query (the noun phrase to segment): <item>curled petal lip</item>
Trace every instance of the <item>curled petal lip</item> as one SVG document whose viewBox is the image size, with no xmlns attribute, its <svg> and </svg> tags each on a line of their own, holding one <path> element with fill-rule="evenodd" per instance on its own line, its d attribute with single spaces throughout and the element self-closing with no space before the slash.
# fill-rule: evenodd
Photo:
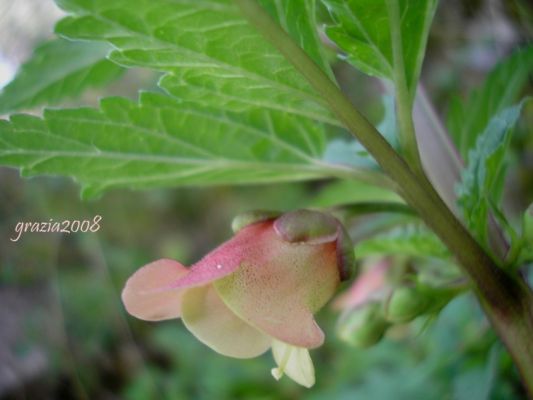
<svg viewBox="0 0 533 400">
<path fill-rule="evenodd" d="M 275 220 L 273 226 L 276 233 L 284 240 L 288 242 L 294 243 L 319 244 L 331 242 L 336 240 L 338 236 L 338 230 L 339 224 L 337 220 L 329 215 L 304 209 L 287 213 Z"/>
<path fill-rule="evenodd" d="M 345 228 L 337 219 L 330 215 L 306 209 L 302 209 L 283 214 L 283 215 L 275 220 L 273 226 L 276 233 L 284 240 L 292 243 L 321 244 L 336 241 L 337 264 L 340 274 L 340 279 L 343 281 L 349 279 L 355 266 L 355 257 L 353 251 L 353 244 Z"/>
</svg>

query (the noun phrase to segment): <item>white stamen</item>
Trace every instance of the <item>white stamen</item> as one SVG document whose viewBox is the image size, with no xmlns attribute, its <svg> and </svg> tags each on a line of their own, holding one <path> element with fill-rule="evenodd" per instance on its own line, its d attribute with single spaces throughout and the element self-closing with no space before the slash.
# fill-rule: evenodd
<svg viewBox="0 0 533 400">
<path fill-rule="evenodd" d="M 277 380 L 279 380 L 284 374 L 292 352 L 293 348 L 293 347 L 289 345 L 285 345 L 285 347 L 282 358 L 280 359 L 278 364 L 278 368 L 275 368 L 271 369 L 271 373 L 273 377 Z"/>
<path fill-rule="evenodd" d="M 220 270 L 221 269 L 224 267 L 220 264 L 219 264 L 215 266 L 217 267 L 216 268 Z"/>
</svg>

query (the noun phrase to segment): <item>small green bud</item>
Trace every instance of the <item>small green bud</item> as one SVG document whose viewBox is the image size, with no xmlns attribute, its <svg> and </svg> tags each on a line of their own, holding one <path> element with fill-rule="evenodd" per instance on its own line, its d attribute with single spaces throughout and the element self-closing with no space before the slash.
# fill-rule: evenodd
<svg viewBox="0 0 533 400">
<path fill-rule="evenodd" d="M 416 287 L 402 286 L 394 290 L 385 306 L 385 316 L 387 320 L 393 323 L 398 323 L 409 322 L 423 313 L 427 310 L 430 304 L 429 297 L 427 294 Z"/>
<path fill-rule="evenodd" d="M 341 339 L 355 347 L 364 348 L 369 347 L 377 343 L 381 340 L 389 325 L 383 316 L 381 303 L 377 302 L 370 302 L 347 311 L 339 320 L 337 327 L 337 331 L 338 335 Z"/>
</svg>

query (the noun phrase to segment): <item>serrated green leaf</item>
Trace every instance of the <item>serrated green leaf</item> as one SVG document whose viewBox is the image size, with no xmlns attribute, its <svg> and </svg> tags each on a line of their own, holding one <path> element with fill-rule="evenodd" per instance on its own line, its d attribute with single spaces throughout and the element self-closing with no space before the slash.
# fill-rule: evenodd
<svg viewBox="0 0 533 400">
<path fill-rule="evenodd" d="M 329 8 L 336 25 L 328 27 L 326 31 L 329 38 L 335 42 L 345 54 L 347 61 L 368 75 L 393 80 L 394 62 L 393 58 L 391 24 L 397 24 L 401 33 L 401 42 L 405 77 L 410 95 L 414 97 L 424 55 L 430 25 L 434 15 L 438 0 L 399 0 L 400 21 L 389 16 L 386 0 L 321 0 Z"/>
<path fill-rule="evenodd" d="M 83 196 L 89 197 L 111 187 L 145 188 L 157 186 L 235 184 L 298 180 L 357 175 L 357 169 L 327 163 L 323 159 L 326 140 L 323 122 L 337 123 L 308 83 L 242 16 L 232 0 L 131 0 L 57 0 L 58 4 L 73 15 L 59 22 L 56 29 L 60 34 L 76 40 L 108 41 L 115 49 L 108 57 L 124 67 L 140 66 L 164 72 L 160 85 L 173 97 L 148 93 L 142 94 L 139 104 L 120 98 L 104 99 L 99 109 L 46 110 L 42 119 L 25 115 L 13 115 L 10 122 L 0 120 L 0 163 L 21 168 L 23 175 L 46 174 L 69 175 L 83 184 Z M 316 57 L 320 56 L 314 24 L 312 0 L 297 5 L 282 1 L 277 17 L 291 34 Z M 298 20 L 287 19 L 303 11 Z M 380 172 L 367 171 L 375 177 Z"/>
<path fill-rule="evenodd" d="M 527 99 L 516 105 L 505 109 L 491 119 L 484 132 L 478 137 L 475 148 L 469 152 L 467 167 L 462 176 L 462 180 L 458 188 L 458 203 L 464 214 L 467 225 L 482 243 L 488 244 L 487 232 L 488 224 L 488 215 L 492 208 L 498 208 L 503 190 L 506 168 L 505 157 L 509 144 L 512 130 Z M 499 214 L 504 215 L 499 210 Z"/>
<path fill-rule="evenodd" d="M 341 171 L 320 161 L 325 145 L 324 133 L 311 122 L 288 118 L 286 113 L 263 110 L 235 113 L 205 108 L 186 106 L 167 96 L 153 93 L 142 93 L 140 104 L 121 98 L 109 98 L 102 101 L 100 109 L 83 108 L 58 110 L 46 110 L 42 119 L 27 115 L 13 115 L 10 121 L 0 121 L 0 163 L 21 168 L 23 175 L 47 174 L 72 176 L 83 185 L 85 198 L 96 195 L 105 189 L 115 187 L 139 188 L 178 185 L 210 185 L 292 181 L 332 176 Z"/>
<path fill-rule="evenodd" d="M 32 56 L 20 69 L 13 81 L 8 84 L 0 94 L 0 114 L 46 105 L 54 105 L 64 100 L 78 96 L 86 89 L 90 87 L 102 86 L 117 78 L 124 69 L 104 58 L 111 49 L 109 45 L 103 43 L 75 42 L 60 39 L 47 42 L 36 48 Z"/>
<path fill-rule="evenodd" d="M 282 55 L 277 52 L 241 15 L 239 10 L 232 0 L 188 0 L 184 1 L 162 0 L 93 0 L 59 0 L 57 4 L 76 15 L 65 18 L 57 24 L 56 30 L 59 34 L 75 39 L 106 40 L 117 48 L 110 56 L 111 60 L 126 67 L 137 66 L 166 72 L 159 85 L 170 94 L 186 102 L 234 111 L 242 111 L 257 108 L 269 109 L 291 113 L 298 117 L 338 124 L 309 84 Z M 295 33 L 302 33 L 308 46 L 308 26 Z M 288 7 L 288 11 L 298 9 L 293 5 Z"/>
<path fill-rule="evenodd" d="M 492 117 L 507 107 L 511 106 L 516 101 L 528 79 L 533 73 L 533 46 L 530 45 L 514 52 L 511 56 L 498 63 L 494 69 L 489 73 L 482 86 L 472 91 L 468 98 L 462 102 L 458 97 L 451 102 L 448 118 L 448 127 L 456 145 L 465 160 L 469 150 L 473 149 L 477 139 L 484 131 Z"/>
<path fill-rule="evenodd" d="M 450 253 L 444 244 L 430 231 L 423 229 L 406 228 L 402 227 L 383 234 L 377 235 L 373 237 L 359 242 L 355 247 L 355 252 L 356 256 L 361 258 L 374 255 L 382 255 L 387 254 L 398 255 L 402 255 L 414 257 L 432 257 L 444 259 L 450 257 Z"/>
</svg>

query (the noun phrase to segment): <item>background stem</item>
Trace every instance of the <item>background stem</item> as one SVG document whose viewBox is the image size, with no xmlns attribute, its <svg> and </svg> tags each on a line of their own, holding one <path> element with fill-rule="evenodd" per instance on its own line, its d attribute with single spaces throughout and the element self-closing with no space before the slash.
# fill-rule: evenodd
<svg viewBox="0 0 533 400">
<path fill-rule="evenodd" d="M 331 110 L 350 132 L 357 138 L 391 178 L 400 186 L 402 195 L 408 204 L 414 208 L 425 222 L 441 239 L 455 255 L 468 277 L 472 280 L 474 289 L 485 311 L 497 332 L 509 351 L 521 373 L 525 385 L 529 393 L 533 398 L 533 316 L 533 293 L 520 276 L 512 275 L 501 269 L 474 239 L 445 204 L 426 177 L 415 172 L 388 143 L 368 120 L 359 113 L 342 92 L 255 0 L 235 0 L 250 23 L 293 64 L 323 98 Z"/>
</svg>

